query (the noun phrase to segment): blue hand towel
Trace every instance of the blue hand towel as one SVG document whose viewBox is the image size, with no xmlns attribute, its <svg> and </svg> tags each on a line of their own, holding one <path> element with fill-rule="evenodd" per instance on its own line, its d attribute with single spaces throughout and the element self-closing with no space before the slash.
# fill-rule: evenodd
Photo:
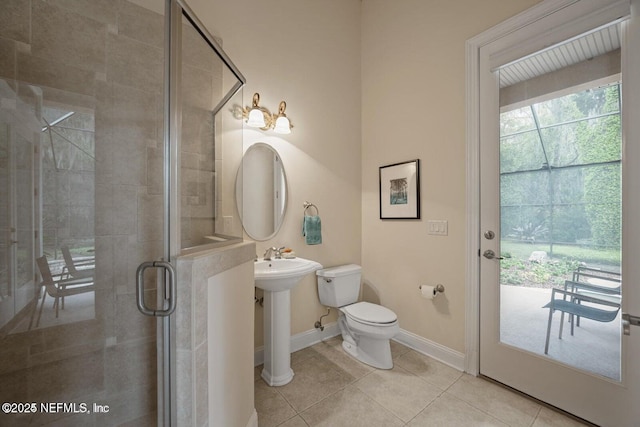
<svg viewBox="0 0 640 427">
<path fill-rule="evenodd" d="M 321 226 L 321 221 L 319 216 L 309 216 L 305 215 L 303 221 L 303 236 L 305 236 L 305 240 L 306 244 L 311 245 L 320 244 L 322 243 Z"/>
</svg>

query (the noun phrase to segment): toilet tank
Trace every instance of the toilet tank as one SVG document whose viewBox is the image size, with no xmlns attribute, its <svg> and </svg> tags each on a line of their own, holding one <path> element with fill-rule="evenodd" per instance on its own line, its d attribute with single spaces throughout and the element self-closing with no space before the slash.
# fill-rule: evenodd
<svg viewBox="0 0 640 427">
<path fill-rule="evenodd" d="M 357 302 L 361 283 L 361 269 L 360 265 L 351 264 L 323 269 L 316 271 L 317 278 L 319 299 L 322 304 L 329 307 L 342 307 Z"/>
</svg>

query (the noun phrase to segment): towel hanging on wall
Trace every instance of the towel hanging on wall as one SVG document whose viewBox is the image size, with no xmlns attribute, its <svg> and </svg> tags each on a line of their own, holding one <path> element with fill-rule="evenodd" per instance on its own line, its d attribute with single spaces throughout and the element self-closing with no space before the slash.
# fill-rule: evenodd
<svg viewBox="0 0 640 427">
<path fill-rule="evenodd" d="M 311 245 L 320 244 L 322 243 L 321 228 L 321 221 L 319 215 L 319 211 L 317 207 L 313 204 L 309 202 L 305 202 L 304 207 L 302 233 L 305 238 L 306 244 Z M 312 207 L 316 209 L 316 215 L 310 216 L 306 214 L 307 210 Z"/>
<path fill-rule="evenodd" d="M 305 240 L 306 244 L 311 245 L 322 244 L 321 225 L 321 220 L 318 215 L 310 216 L 305 215 L 303 221 L 303 236 L 305 236 Z"/>
</svg>

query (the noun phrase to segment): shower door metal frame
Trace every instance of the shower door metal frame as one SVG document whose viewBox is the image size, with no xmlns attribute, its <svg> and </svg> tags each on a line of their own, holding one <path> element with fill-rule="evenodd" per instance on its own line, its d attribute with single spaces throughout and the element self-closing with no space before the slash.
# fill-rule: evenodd
<svg viewBox="0 0 640 427">
<path fill-rule="evenodd" d="M 182 16 L 186 17 L 238 80 L 238 81 L 211 112 L 215 115 L 242 88 L 246 80 L 198 18 L 183 0 L 165 0 L 165 52 L 164 125 L 164 207 L 165 223 L 164 244 L 164 260 L 173 263 L 181 251 L 180 220 L 181 216 L 180 195 L 180 140 L 182 115 L 181 77 L 182 55 Z M 176 322 L 175 315 L 158 317 L 158 364 L 164 368 L 158 371 L 158 425 L 177 426 L 176 371 L 175 363 L 176 359 Z M 165 286 L 165 277 L 160 277 L 159 282 L 160 290 Z"/>
</svg>

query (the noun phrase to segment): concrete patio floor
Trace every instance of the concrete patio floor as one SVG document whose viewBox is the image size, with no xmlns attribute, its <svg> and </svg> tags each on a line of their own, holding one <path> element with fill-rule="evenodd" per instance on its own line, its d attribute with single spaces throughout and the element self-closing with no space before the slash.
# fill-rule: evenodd
<svg viewBox="0 0 640 427">
<path fill-rule="evenodd" d="M 613 322 L 604 323 L 586 319 L 581 319 L 580 327 L 576 327 L 573 337 L 570 332 L 570 324 L 566 315 L 562 338 L 558 338 L 561 312 L 555 312 L 552 320 L 548 357 L 565 364 L 615 380 L 620 380 L 621 372 L 620 364 L 621 346 L 621 327 L 620 312 Z M 501 285 L 501 323 L 500 336 L 503 343 L 540 355 L 544 355 L 544 351 L 549 309 L 542 307 L 549 302 L 551 297 L 551 289 L 546 289 Z"/>
</svg>

